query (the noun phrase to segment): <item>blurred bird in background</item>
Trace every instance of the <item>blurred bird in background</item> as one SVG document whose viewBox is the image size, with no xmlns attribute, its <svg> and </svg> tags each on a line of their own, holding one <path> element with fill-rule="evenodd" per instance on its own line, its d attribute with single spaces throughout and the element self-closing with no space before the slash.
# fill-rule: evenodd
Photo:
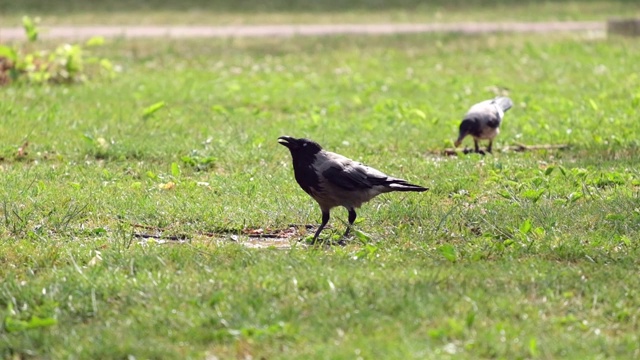
<svg viewBox="0 0 640 360">
<path fill-rule="evenodd" d="M 473 137 L 476 153 L 484 154 L 484 151 L 480 150 L 478 140 L 490 140 L 486 150 L 487 152 L 491 153 L 493 140 L 499 132 L 499 128 L 505 113 L 508 110 L 514 105 L 509 97 L 498 97 L 493 99 L 480 102 L 474 105 L 469 109 L 459 127 L 459 135 L 454 144 L 457 148 L 468 134 Z"/>
</svg>

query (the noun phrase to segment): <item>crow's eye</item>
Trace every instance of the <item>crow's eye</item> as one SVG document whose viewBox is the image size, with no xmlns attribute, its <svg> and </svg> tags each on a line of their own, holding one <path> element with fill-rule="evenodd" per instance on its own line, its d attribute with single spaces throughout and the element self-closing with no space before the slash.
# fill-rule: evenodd
<svg viewBox="0 0 640 360">
<path fill-rule="evenodd" d="M 305 143 L 304 142 L 303 147 L 306 147 L 307 145 L 307 143 Z"/>
</svg>

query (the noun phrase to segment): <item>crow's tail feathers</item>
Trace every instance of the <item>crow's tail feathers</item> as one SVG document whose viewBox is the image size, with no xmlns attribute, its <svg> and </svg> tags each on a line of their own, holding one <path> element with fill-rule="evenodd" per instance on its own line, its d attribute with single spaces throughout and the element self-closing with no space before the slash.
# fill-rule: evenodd
<svg viewBox="0 0 640 360">
<path fill-rule="evenodd" d="M 429 188 L 424 187 L 417 185 L 411 184 L 404 180 L 395 180 L 389 184 L 388 185 L 389 188 L 393 191 L 402 191 L 423 192 L 429 190 Z"/>
<path fill-rule="evenodd" d="M 510 109 L 513 105 L 513 103 L 511 99 L 507 97 L 498 97 L 494 99 L 494 103 L 495 103 L 505 112 Z"/>
</svg>

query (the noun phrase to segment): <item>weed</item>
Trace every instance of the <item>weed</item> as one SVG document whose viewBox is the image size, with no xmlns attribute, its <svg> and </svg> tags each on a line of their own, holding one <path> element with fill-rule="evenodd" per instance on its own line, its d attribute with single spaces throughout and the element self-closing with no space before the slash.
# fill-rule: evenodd
<svg viewBox="0 0 640 360">
<path fill-rule="evenodd" d="M 21 47 L 16 46 L 0 45 L 0 85 L 7 85 L 13 82 L 24 81 L 37 84 L 48 83 L 74 83 L 86 81 L 88 72 L 87 66 L 97 65 L 98 71 L 110 77 L 115 76 L 114 68 L 109 59 L 87 56 L 87 48 L 100 45 L 105 41 L 101 38 L 96 37 L 89 40 L 83 45 L 66 43 L 58 46 L 52 51 L 34 49 L 32 45 L 37 41 L 40 31 L 37 25 L 39 18 L 33 19 L 27 16 L 23 18 L 23 25 L 29 44 Z"/>
</svg>

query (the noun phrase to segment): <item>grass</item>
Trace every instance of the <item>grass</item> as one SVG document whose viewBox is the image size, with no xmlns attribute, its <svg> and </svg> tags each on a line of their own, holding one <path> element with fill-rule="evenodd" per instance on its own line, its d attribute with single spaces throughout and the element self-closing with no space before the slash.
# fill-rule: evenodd
<svg viewBox="0 0 640 360">
<path fill-rule="evenodd" d="M 122 68 L 117 78 L 70 86 L 14 86 L 2 89 L 0 182 L 0 357 L 8 358 L 274 358 L 632 358 L 639 356 L 638 244 L 640 220 L 637 111 L 640 100 L 640 45 L 624 38 L 592 39 L 573 36 L 543 37 L 505 34 L 469 37 L 451 35 L 213 40 L 116 40 L 100 50 Z M 282 134 L 311 137 L 330 149 L 432 189 L 425 194 L 388 194 L 363 206 L 357 229 L 365 233 L 345 247 L 304 247 L 294 236 L 288 249 L 247 249 L 242 228 L 285 228 L 290 224 L 317 224 L 321 218 L 316 204 L 294 183 L 288 151 L 275 141 Z M 472 103 L 506 92 L 514 99 L 495 148 L 513 144 L 571 144 L 569 150 L 446 157 L 439 155 L 455 136 L 461 116 Z M 163 228 L 163 235 L 188 234 L 186 244 L 140 239 L 133 234 L 146 231 L 134 225 Z M 324 238 L 342 233 L 347 212 L 337 208 Z M 27 155 L 16 154 L 27 139 Z M 165 101 L 154 113 L 150 106 Z"/>
<path fill-rule="evenodd" d="M 524 1 L 507 0 L 493 1 L 484 0 L 430 1 L 411 0 L 381 1 L 370 0 L 348 1 L 329 0 L 320 2 L 314 1 L 272 0 L 268 1 L 250 0 L 231 2 L 227 1 L 189 0 L 177 3 L 165 0 L 148 0 L 140 1 L 112 0 L 95 3 L 82 0 L 61 1 L 25 0 L 20 1 L 0 0 L 0 24 L 7 26 L 20 26 L 19 20 L 22 15 L 41 16 L 46 25 L 63 24 L 134 24 L 195 24 L 218 25 L 241 24 L 334 23 L 420 22 L 485 21 L 492 22 L 501 21 L 604 20 L 612 16 L 640 16 L 640 6 L 636 0 L 606 0 Z"/>
</svg>

